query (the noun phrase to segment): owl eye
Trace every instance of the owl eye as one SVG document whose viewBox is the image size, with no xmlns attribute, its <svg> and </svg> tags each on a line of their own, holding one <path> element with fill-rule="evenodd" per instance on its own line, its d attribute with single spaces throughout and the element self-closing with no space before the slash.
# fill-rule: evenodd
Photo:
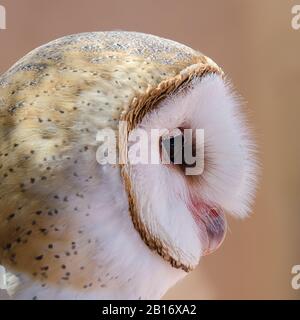
<svg viewBox="0 0 300 320">
<path fill-rule="evenodd" d="M 193 140 L 189 139 L 185 139 L 184 130 L 185 129 L 177 128 L 168 134 L 162 136 L 160 141 L 161 159 L 164 164 L 172 164 L 181 166 L 183 168 L 191 167 L 195 167 L 196 163 L 195 161 L 191 163 L 185 160 L 191 156 L 195 156 L 195 144 Z M 191 155 L 186 154 L 185 149 L 193 151 Z"/>
</svg>

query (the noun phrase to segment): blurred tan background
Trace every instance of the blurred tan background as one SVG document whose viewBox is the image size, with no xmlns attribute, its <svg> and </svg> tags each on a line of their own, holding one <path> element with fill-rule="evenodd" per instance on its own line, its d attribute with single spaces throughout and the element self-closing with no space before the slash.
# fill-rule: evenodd
<svg viewBox="0 0 300 320">
<path fill-rule="evenodd" d="M 7 16 L 7 30 L 0 30 L 0 73 L 2 73 L 27 52 L 44 43 L 67 34 L 89 31 L 114 30 L 118 29 L 151 33 L 182 42 L 203 52 L 218 62 L 224 69 L 246 101 L 250 119 L 255 129 L 260 148 L 260 156 L 263 169 L 255 207 L 251 218 L 241 221 L 230 220 L 230 231 L 225 242 L 219 251 L 212 255 L 204 258 L 198 269 L 167 294 L 166 298 L 199 299 L 300 299 L 300 291 L 291 288 L 292 266 L 300 263 L 300 129 L 300 31 L 293 30 L 291 26 L 291 8 L 298 1 L 278 0 L 187 0 L 183 1 L 167 0 L 108 0 L 0 0 L 0 5 L 6 6 Z"/>
</svg>

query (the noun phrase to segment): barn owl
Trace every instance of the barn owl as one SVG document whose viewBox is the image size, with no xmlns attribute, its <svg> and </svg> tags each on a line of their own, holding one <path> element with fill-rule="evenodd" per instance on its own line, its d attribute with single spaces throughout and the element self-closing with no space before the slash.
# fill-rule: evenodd
<svg viewBox="0 0 300 320">
<path fill-rule="evenodd" d="M 0 77 L 0 263 L 9 275 L 7 289 L 11 299 L 152 299 L 161 298 L 167 290 L 196 267 L 201 257 L 218 248 L 226 232 L 225 212 L 242 218 L 249 213 L 255 190 L 256 164 L 252 139 L 237 98 L 220 67 L 205 55 L 177 42 L 141 33 L 116 31 L 87 33 L 67 36 L 33 50 Z M 107 128 L 115 132 L 118 139 L 118 151 L 123 150 L 127 137 L 137 130 L 168 129 L 169 135 L 158 140 L 157 152 L 161 154 L 163 140 L 171 141 L 185 129 L 202 129 L 204 133 L 204 168 L 200 175 L 186 175 L 184 170 L 187 165 L 183 163 L 134 164 L 130 163 L 100 164 L 96 156 L 99 149 L 98 132 Z M 120 122 L 126 122 L 126 129 L 120 131 Z"/>
</svg>

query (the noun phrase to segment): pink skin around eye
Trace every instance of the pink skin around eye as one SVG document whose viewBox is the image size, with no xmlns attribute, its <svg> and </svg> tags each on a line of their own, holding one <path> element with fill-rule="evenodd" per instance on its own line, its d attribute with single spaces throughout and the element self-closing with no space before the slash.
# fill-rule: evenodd
<svg viewBox="0 0 300 320">
<path fill-rule="evenodd" d="M 207 255 L 215 251 L 219 248 L 223 241 L 225 237 L 227 229 L 227 225 L 224 212 L 220 208 L 208 205 L 198 198 L 199 197 L 191 196 L 188 202 L 188 207 L 192 214 L 199 228 L 199 234 L 203 248 L 202 255 Z"/>
</svg>

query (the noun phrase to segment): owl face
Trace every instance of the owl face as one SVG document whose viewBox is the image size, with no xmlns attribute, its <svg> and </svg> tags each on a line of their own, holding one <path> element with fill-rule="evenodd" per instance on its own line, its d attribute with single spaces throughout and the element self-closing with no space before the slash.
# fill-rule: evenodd
<svg viewBox="0 0 300 320">
<path fill-rule="evenodd" d="M 125 167 L 125 185 L 127 179 L 129 198 L 131 202 L 131 213 L 135 226 L 148 246 L 157 252 L 174 266 L 187 271 L 192 269 L 198 264 L 200 257 L 214 251 L 223 241 L 226 231 L 225 212 L 241 217 L 246 216 L 253 196 L 256 166 L 253 157 L 253 144 L 249 136 L 248 130 L 241 114 L 239 100 L 232 92 L 230 86 L 221 75 L 211 74 L 197 78 L 170 95 L 145 115 L 139 124 L 131 131 L 133 135 L 142 129 L 148 133 L 158 129 L 161 133 L 157 148 L 151 148 L 151 156 L 161 159 L 159 164 L 130 164 Z M 198 163 L 186 163 L 183 149 L 189 149 L 203 155 Z M 189 140 L 184 133 L 188 129 L 201 132 L 201 141 L 196 141 L 195 133 Z M 182 154 L 183 161 L 174 161 L 177 154 Z M 169 163 L 163 163 L 163 154 L 169 156 Z M 190 172 L 198 166 L 200 170 Z"/>
</svg>

